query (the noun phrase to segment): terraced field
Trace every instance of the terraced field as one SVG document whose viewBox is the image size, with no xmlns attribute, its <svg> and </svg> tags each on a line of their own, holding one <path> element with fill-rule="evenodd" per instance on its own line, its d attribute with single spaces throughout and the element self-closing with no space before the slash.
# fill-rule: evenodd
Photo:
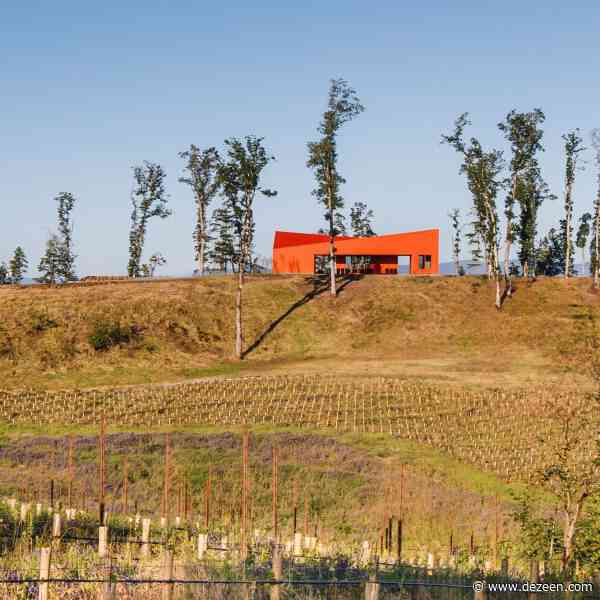
<svg viewBox="0 0 600 600">
<path fill-rule="evenodd" d="M 79 425 L 100 423 L 104 418 L 107 424 L 136 427 L 189 426 L 269 425 L 351 433 L 380 433 L 429 445 L 461 461 L 495 473 L 507 480 L 527 480 L 548 463 L 548 446 L 557 440 L 566 418 L 573 420 L 581 432 L 582 452 L 591 456 L 594 446 L 593 430 L 598 410 L 597 404 L 588 393 L 540 387 L 505 391 L 497 389 L 466 389 L 449 386 L 423 384 L 396 378 L 368 378 L 305 376 L 272 376 L 206 380 L 202 382 L 105 390 L 46 392 L 0 392 L 0 420 L 15 425 Z"/>
</svg>

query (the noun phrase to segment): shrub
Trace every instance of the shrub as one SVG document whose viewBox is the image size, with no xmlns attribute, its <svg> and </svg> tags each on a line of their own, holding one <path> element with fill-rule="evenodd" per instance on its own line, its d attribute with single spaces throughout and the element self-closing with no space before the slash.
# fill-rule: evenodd
<svg viewBox="0 0 600 600">
<path fill-rule="evenodd" d="M 31 319 L 30 326 L 32 332 L 43 332 L 49 329 L 53 328 L 58 327 L 58 322 L 52 319 L 47 311 L 33 311 L 30 316 Z"/>
<path fill-rule="evenodd" d="M 15 346 L 13 340 L 6 330 L 4 330 L 0 325 L 0 359 L 5 358 L 3 359 L 14 360 L 16 357 L 16 351 Z"/>
<path fill-rule="evenodd" d="M 138 338 L 141 334 L 141 329 L 135 325 L 122 326 L 118 321 L 106 320 L 100 320 L 95 323 L 92 331 L 88 339 L 91 346 L 97 351 L 105 351 L 113 347 L 127 344 Z"/>
</svg>

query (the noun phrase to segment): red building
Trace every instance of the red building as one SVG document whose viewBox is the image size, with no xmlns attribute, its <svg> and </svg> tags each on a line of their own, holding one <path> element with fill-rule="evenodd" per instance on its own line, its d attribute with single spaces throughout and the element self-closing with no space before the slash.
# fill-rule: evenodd
<svg viewBox="0 0 600 600">
<path fill-rule="evenodd" d="M 337 273 L 356 272 L 387 274 L 397 274 L 404 258 L 407 262 L 407 273 L 413 275 L 430 275 L 439 273 L 439 229 L 360 238 L 341 236 L 335 238 Z M 273 273 L 299 273 L 308 274 L 328 271 L 329 239 L 327 235 L 286 232 L 277 231 L 274 238 L 273 253 Z"/>
</svg>

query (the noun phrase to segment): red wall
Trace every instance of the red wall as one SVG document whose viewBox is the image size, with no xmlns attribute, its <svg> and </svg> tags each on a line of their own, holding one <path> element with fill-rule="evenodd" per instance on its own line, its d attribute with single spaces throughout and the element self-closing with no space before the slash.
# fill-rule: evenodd
<svg viewBox="0 0 600 600">
<path fill-rule="evenodd" d="M 386 268 L 397 269 L 397 256 L 410 256 L 410 274 L 439 274 L 439 229 L 429 230 L 364 238 L 336 238 L 336 255 L 339 268 L 345 268 L 344 257 L 348 255 L 371 256 L 374 263 L 384 272 Z M 314 256 L 319 255 L 328 255 L 328 239 L 326 235 L 276 232 L 273 250 L 273 273 L 300 273 L 309 274 L 314 272 Z M 431 269 L 422 269 L 418 268 L 419 255 L 431 255 Z"/>
</svg>

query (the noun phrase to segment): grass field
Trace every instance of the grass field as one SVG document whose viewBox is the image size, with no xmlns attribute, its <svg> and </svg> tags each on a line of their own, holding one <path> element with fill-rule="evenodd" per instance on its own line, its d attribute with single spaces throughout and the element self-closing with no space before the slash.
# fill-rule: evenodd
<svg viewBox="0 0 600 600">
<path fill-rule="evenodd" d="M 270 446 L 280 447 L 282 519 L 288 529 L 294 503 L 307 501 L 309 522 L 322 528 L 323 535 L 359 539 L 377 534 L 390 514 L 405 518 L 407 541 L 415 547 L 443 547 L 452 533 L 455 544 L 465 545 L 472 534 L 484 554 L 499 544 L 514 544 L 513 494 L 527 489 L 527 480 L 545 459 L 539 437 L 552 438 L 553 410 L 567 403 L 577 407 L 583 417 L 593 409 L 588 394 L 595 385 L 588 372 L 600 305 L 587 280 L 541 279 L 533 283 L 517 282 L 517 292 L 499 313 L 493 306 L 493 290 L 484 278 L 368 278 L 344 282 L 338 299 L 330 298 L 321 284 L 302 277 L 250 277 L 246 290 L 246 356 L 242 362 L 232 361 L 234 280 L 221 278 L 56 288 L 0 288 L 0 394 L 3 425 L 0 434 L 0 492 L 34 500 L 48 497 L 48 479 L 56 483 L 56 493 L 65 498 L 67 434 L 76 435 L 77 500 L 93 508 L 96 473 L 96 437 L 101 414 L 109 418 L 108 502 L 118 511 L 122 493 L 124 461 L 128 462 L 131 502 L 147 514 L 159 515 L 165 431 L 171 431 L 175 452 L 173 507 L 186 485 L 192 492 L 194 510 L 200 513 L 209 464 L 215 471 L 222 519 L 236 520 L 240 491 L 240 436 L 243 426 L 252 427 L 251 472 L 257 522 L 269 518 Z"/>
<path fill-rule="evenodd" d="M 247 285 L 245 311 L 247 358 L 242 362 L 232 361 L 234 279 L 222 277 L 180 281 L 159 281 L 142 285 L 133 283 L 49 289 L 0 287 L 0 389 L 35 387 L 46 389 L 117 385 L 186 380 L 219 375 L 324 372 L 404 376 L 438 382 L 518 386 L 551 382 L 565 386 L 585 386 L 588 382 L 582 369 L 582 332 L 589 331 L 598 315 L 598 297 L 591 292 L 589 279 L 541 279 L 533 283 L 517 283 L 517 292 L 499 313 L 492 305 L 493 292 L 488 282 L 480 278 L 423 278 L 369 277 L 345 284 L 337 300 L 330 298 L 320 285 L 303 277 L 251 277 Z M 90 340 L 101 328 L 117 330 L 116 342 L 108 349 L 95 350 Z"/>
</svg>

